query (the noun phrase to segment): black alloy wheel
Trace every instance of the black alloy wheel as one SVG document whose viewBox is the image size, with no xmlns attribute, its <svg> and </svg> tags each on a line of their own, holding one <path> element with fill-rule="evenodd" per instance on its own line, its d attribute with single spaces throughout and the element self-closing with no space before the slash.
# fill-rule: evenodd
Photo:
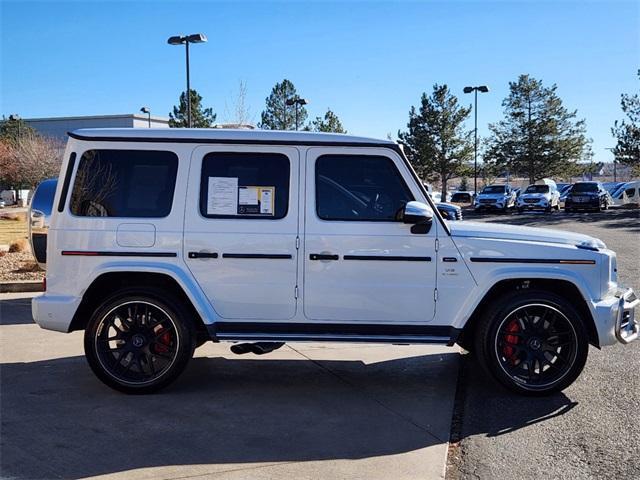
<svg viewBox="0 0 640 480">
<path fill-rule="evenodd" d="M 489 317 L 485 317 L 477 338 L 476 351 L 480 353 L 489 372 L 495 378 L 504 385 L 514 391 L 530 395 L 544 395 L 564 389 L 574 381 L 583 369 L 588 354 L 588 339 L 583 322 L 571 304 L 562 298 L 549 292 L 539 291 L 517 292 L 489 312 Z"/>
<path fill-rule="evenodd" d="M 194 351 L 196 337 L 183 306 L 170 300 L 159 300 L 159 296 L 146 294 L 119 294 L 104 302 L 92 317 L 85 331 L 85 353 L 90 366 L 99 379 L 111 387 L 127 393 L 150 393 L 164 387 L 176 379 L 186 366 Z"/>
</svg>

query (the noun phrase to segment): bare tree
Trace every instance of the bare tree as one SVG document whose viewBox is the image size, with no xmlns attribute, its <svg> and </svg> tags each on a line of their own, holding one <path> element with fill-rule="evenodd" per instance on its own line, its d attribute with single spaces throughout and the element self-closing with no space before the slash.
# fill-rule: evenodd
<svg viewBox="0 0 640 480">
<path fill-rule="evenodd" d="M 55 177 L 59 174 L 65 144 L 57 139 L 40 136 L 34 132 L 28 132 L 21 135 L 19 141 L 12 145 L 3 142 L 3 146 L 0 150 L 0 169 L 4 181 L 17 188 L 24 187 L 32 189 L 45 179 Z"/>
<path fill-rule="evenodd" d="M 247 104 L 247 86 L 246 81 L 240 79 L 238 86 L 238 90 L 232 101 L 231 106 L 225 101 L 224 114 L 225 123 L 237 125 L 244 125 L 253 124 L 255 116 L 251 113 L 250 108 Z"/>
</svg>

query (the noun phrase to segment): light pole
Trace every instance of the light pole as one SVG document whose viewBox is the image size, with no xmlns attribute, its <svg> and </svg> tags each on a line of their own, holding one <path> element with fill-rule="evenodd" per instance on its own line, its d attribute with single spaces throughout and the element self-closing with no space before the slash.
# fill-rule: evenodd
<svg viewBox="0 0 640 480">
<path fill-rule="evenodd" d="M 146 113 L 148 116 L 148 128 L 151 128 L 151 113 L 149 108 L 145 106 L 144 106 L 139 110 L 143 113 Z"/>
<path fill-rule="evenodd" d="M 299 106 L 303 106 L 309 103 L 306 99 L 302 98 L 295 96 L 297 97 L 290 98 L 285 101 L 286 105 L 289 106 L 295 105 L 295 129 L 297 132 L 298 128 L 298 110 Z M 285 121 L 286 119 L 286 112 L 285 114 Z"/>
<path fill-rule="evenodd" d="M 473 92 L 475 93 L 474 114 L 474 194 L 477 195 L 477 178 L 478 174 L 477 167 L 477 95 L 478 91 L 485 93 L 489 92 L 489 88 L 485 85 L 472 87 L 470 86 L 464 87 L 463 91 L 466 94 Z"/>
<path fill-rule="evenodd" d="M 186 71 L 187 93 L 187 125 L 190 129 L 192 125 L 191 110 L 190 79 L 189 56 L 189 43 L 203 43 L 208 41 L 204 34 L 198 33 L 184 36 L 173 36 L 168 39 L 167 43 L 171 45 L 180 45 L 184 44 L 186 48 Z"/>
</svg>

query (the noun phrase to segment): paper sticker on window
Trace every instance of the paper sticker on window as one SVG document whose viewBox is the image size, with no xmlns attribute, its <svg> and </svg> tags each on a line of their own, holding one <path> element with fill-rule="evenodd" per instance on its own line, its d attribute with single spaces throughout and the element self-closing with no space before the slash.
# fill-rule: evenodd
<svg viewBox="0 0 640 480">
<path fill-rule="evenodd" d="M 238 211 L 238 177 L 208 177 L 208 184 L 207 214 L 212 215 L 237 215 Z"/>
<path fill-rule="evenodd" d="M 237 215 L 274 215 L 274 193 L 275 187 L 240 186 L 238 189 L 238 200 Z"/>
</svg>

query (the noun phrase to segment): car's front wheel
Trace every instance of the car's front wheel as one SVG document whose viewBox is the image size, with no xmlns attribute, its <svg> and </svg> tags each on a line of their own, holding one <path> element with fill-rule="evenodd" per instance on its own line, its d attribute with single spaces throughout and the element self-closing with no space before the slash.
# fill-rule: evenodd
<svg viewBox="0 0 640 480">
<path fill-rule="evenodd" d="M 127 393 L 141 394 L 154 392 L 170 384 L 182 373 L 193 354 L 196 343 L 196 334 L 188 313 L 182 304 L 169 298 L 161 292 L 153 290 L 128 291 L 117 292 L 101 304 L 92 316 L 85 330 L 84 342 L 85 354 L 91 369 L 102 382 L 115 389 Z"/>
<path fill-rule="evenodd" d="M 545 395 L 560 391 L 568 386 L 579 376 L 586 362 L 588 351 L 588 338 L 585 326 L 575 308 L 565 299 L 550 292 L 539 290 L 524 291 L 518 290 L 504 297 L 485 313 L 477 331 L 475 350 L 487 371 L 504 386 L 518 393 L 528 395 Z"/>
</svg>

